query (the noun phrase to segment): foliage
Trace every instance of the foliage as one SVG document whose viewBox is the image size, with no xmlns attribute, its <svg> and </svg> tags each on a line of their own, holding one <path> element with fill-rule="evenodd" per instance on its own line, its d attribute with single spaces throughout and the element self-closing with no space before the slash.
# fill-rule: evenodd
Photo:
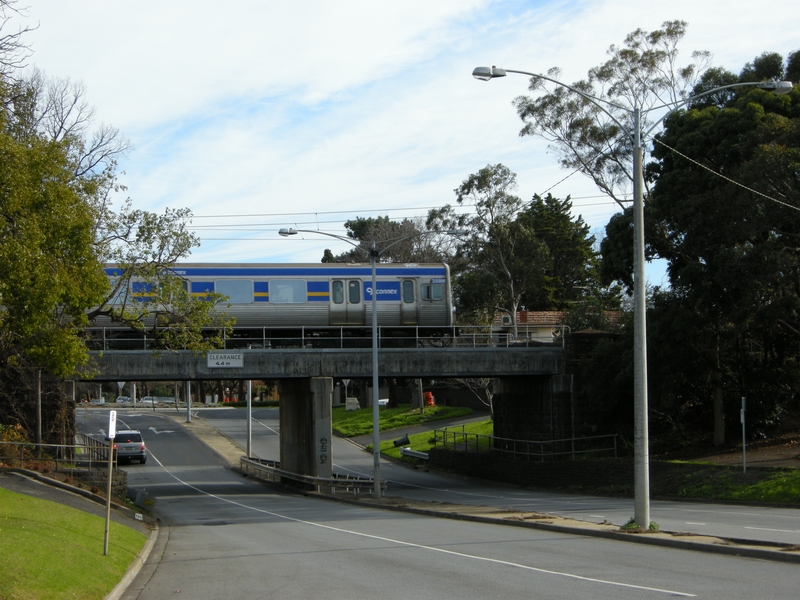
<svg viewBox="0 0 800 600">
<path fill-rule="evenodd" d="M 114 522 L 110 523 L 108 556 L 103 556 L 104 519 L 86 512 L 0 488 L 0 519 L 2 523 L 3 543 L 2 560 L 0 564 L 0 598 L 71 598 L 100 599 L 105 597 L 120 580 L 146 541 L 146 537 L 137 531 Z"/>
<path fill-rule="evenodd" d="M 525 124 L 519 135 L 533 135 L 547 140 L 563 168 L 582 173 L 593 180 L 600 190 L 624 207 L 632 184 L 631 168 L 632 160 L 632 110 L 636 108 L 646 111 L 654 107 L 676 102 L 692 87 L 704 70 L 710 55 L 706 52 L 693 52 L 693 62 L 683 66 L 678 65 L 679 45 L 686 31 L 686 23 L 682 21 L 667 21 L 659 30 L 648 32 L 638 29 L 627 36 L 622 46 L 613 45 L 608 49 L 609 60 L 590 70 L 587 78 L 571 84 L 571 89 L 559 85 L 548 91 L 549 82 L 542 77 L 532 76 L 529 90 L 541 94 L 535 97 L 520 96 L 514 101 L 518 114 Z M 546 74 L 552 79 L 558 79 L 561 71 L 555 67 Z M 596 102 L 581 94 L 592 96 Z"/>
<path fill-rule="evenodd" d="M 651 336 L 659 336 L 654 348 L 682 348 L 660 353 L 652 376 L 663 406 L 704 407 L 699 414 L 706 415 L 713 404 L 716 444 L 725 442 L 726 422 L 735 424 L 741 396 L 748 397 L 748 420 L 755 435 L 763 435 L 781 421 L 788 408 L 795 406 L 800 373 L 796 359 L 800 346 L 800 193 L 797 174 L 800 161 L 800 93 L 781 96 L 753 88 L 743 88 L 722 99 L 725 105 L 702 105 L 670 115 L 653 153 L 658 162 L 648 165 L 647 176 L 655 184 L 647 209 L 650 252 L 667 260 L 671 289 L 660 294 Z M 768 75 L 781 76 L 779 55 L 764 53 L 743 69 L 740 81 Z"/>
<path fill-rule="evenodd" d="M 3 112 L 0 116 L 0 235 L 0 302 L 4 307 L 0 320 L 0 357 L 3 361 L 22 356 L 60 376 L 67 376 L 88 359 L 79 335 L 81 327 L 87 323 L 86 311 L 100 302 L 108 288 L 93 241 L 93 214 L 86 200 L 85 187 L 75 179 L 68 153 L 61 143 L 36 136 L 20 142 L 8 133 Z"/>
<path fill-rule="evenodd" d="M 449 261 L 453 254 L 453 238 L 445 235 L 437 235 L 436 231 L 428 230 L 420 220 L 403 219 L 401 222 L 391 221 L 387 215 L 383 217 L 367 218 L 360 217 L 345 222 L 347 237 L 359 242 L 358 247 L 335 256 L 327 249 L 321 262 L 346 262 L 350 263 L 369 262 L 371 243 L 375 243 L 376 249 L 380 254 L 379 262 L 396 263 L 432 263 Z"/>
<path fill-rule="evenodd" d="M 492 321 L 497 311 L 505 312 L 515 320 L 517 311 L 523 304 L 530 310 L 552 310 L 563 309 L 582 297 L 586 288 L 596 288 L 598 275 L 596 254 L 593 249 L 594 240 L 581 216 L 571 217 L 572 202 L 550 196 L 535 196 L 528 204 L 512 193 L 516 188 L 516 175 L 502 164 L 489 165 L 468 177 L 455 191 L 458 205 L 470 208 L 468 213 L 448 205 L 429 212 L 428 225 L 439 229 L 463 229 L 466 233 L 461 237 L 454 267 L 454 300 L 460 320 L 475 323 L 487 323 Z"/>
<path fill-rule="evenodd" d="M 379 426 L 381 431 L 422 424 L 433 421 L 471 415 L 473 411 L 469 408 L 437 406 L 431 407 L 426 407 L 422 413 L 417 409 L 412 409 L 410 405 L 401 405 L 396 408 L 380 408 L 379 415 Z M 373 417 L 372 407 L 355 411 L 346 411 L 344 407 L 335 407 L 332 412 L 332 424 L 334 432 L 346 437 L 353 437 L 372 433 Z"/>
</svg>

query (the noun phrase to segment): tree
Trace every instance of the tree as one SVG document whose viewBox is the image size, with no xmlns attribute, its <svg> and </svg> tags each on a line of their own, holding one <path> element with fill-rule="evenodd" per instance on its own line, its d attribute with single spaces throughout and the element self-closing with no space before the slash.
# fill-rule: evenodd
<svg viewBox="0 0 800 600">
<path fill-rule="evenodd" d="M 454 282 L 455 301 L 461 314 L 474 322 L 489 322 L 498 310 L 508 313 L 512 318 L 516 336 L 516 313 L 526 290 L 537 280 L 541 281 L 547 248 L 524 223 L 517 218 L 523 204 L 520 198 L 511 193 L 516 187 L 516 175 L 502 164 L 490 165 L 471 175 L 455 190 L 459 205 L 469 204 L 475 214 L 458 213 L 449 205 L 429 213 L 428 224 L 436 229 L 466 229 L 468 233 L 460 241 L 459 254 L 463 262 Z"/>
<path fill-rule="evenodd" d="M 649 238 L 650 252 L 669 261 L 670 291 L 663 294 L 655 306 L 661 313 L 655 319 L 669 318 L 668 337 L 658 342 L 681 347 L 680 360 L 695 376 L 679 385 L 675 378 L 661 377 L 668 385 L 661 390 L 664 399 L 697 397 L 712 399 L 715 444 L 726 442 L 726 415 L 732 418 L 742 396 L 748 397 L 748 423 L 762 432 L 779 421 L 782 414 L 797 401 L 794 391 L 800 374 L 794 360 L 800 350 L 800 184 L 797 174 L 800 170 L 800 93 L 780 96 L 749 87 L 717 99 L 723 104 L 702 103 L 670 116 L 652 154 L 658 160 L 647 167 L 647 178 L 654 183 L 647 214 L 648 227 L 660 233 Z M 784 76 L 780 55 L 765 52 L 743 68 L 740 81 Z M 658 366 L 675 371 L 675 360 L 658 362 Z"/>
<path fill-rule="evenodd" d="M 16 9 L 17 0 L 0 0 L 0 80 L 6 81 L 16 71 L 25 66 L 25 62 L 31 53 L 29 46 L 24 42 L 23 36 L 34 29 L 28 26 L 20 27 L 14 32 L 4 32 L 11 21 L 13 16 L 21 13 L 20 9 Z"/>
<path fill-rule="evenodd" d="M 329 250 L 325 251 L 322 262 L 366 262 L 372 242 L 376 242 L 376 249 L 381 252 L 379 261 L 388 262 L 407 263 L 411 262 L 428 263 L 444 262 L 452 256 L 454 244 L 450 236 L 436 235 L 436 231 L 428 230 L 420 220 L 403 219 L 399 222 L 390 220 L 388 216 L 368 218 L 357 217 L 344 223 L 348 238 L 359 241 L 359 249 L 354 248 L 335 257 Z"/>
<path fill-rule="evenodd" d="M 678 66 L 679 44 L 685 34 L 686 23 L 682 21 L 667 21 L 660 30 L 649 32 L 638 29 L 627 36 L 622 47 L 611 45 L 608 51 L 610 58 L 603 64 L 590 70 L 587 79 L 570 84 L 574 89 L 609 103 L 602 103 L 603 108 L 576 92 L 560 86 L 547 91 L 548 82 L 540 77 L 532 77 L 529 89 L 533 92 L 547 92 L 537 97 L 520 96 L 514 101 L 518 114 L 525 124 L 519 135 L 539 136 L 551 143 L 550 148 L 558 156 L 561 167 L 583 173 L 623 208 L 632 184 L 632 139 L 629 133 L 632 129 L 632 109 L 638 108 L 645 110 L 679 101 L 695 83 L 704 70 L 709 58 L 708 52 L 694 52 L 691 57 L 695 62 L 682 66 Z M 560 69 L 554 68 L 546 74 L 554 79 L 559 79 Z"/>
<path fill-rule="evenodd" d="M 80 335 L 81 327 L 87 323 L 86 311 L 100 302 L 109 289 L 93 240 L 93 214 L 73 176 L 69 156 L 60 142 L 33 137 L 21 143 L 5 132 L 5 118 L 0 115 L 0 262 L 0 352 L 3 362 L 21 357 L 60 376 L 67 376 L 88 359 Z"/>
<path fill-rule="evenodd" d="M 534 231 L 536 238 L 542 242 L 547 249 L 548 262 L 544 267 L 545 276 L 539 287 L 526 290 L 525 304 L 533 309 L 552 310 L 563 310 L 584 297 L 587 289 L 597 290 L 599 259 L 594 247 L 595 239 L 580 215 L 572 217 L 572 203 L 570 199 L 561 200 L 549 194 L 543 198 L 538 195 L 521 211 L 518 218 L 524 226 Z"/>
</svg>

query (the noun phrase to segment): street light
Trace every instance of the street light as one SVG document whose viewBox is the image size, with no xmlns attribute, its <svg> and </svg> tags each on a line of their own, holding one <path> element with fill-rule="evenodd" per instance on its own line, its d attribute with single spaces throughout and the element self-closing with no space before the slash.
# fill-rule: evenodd
<svg viewBox="0 0 800 600">
<path fill-rule="evenodd" d="M 649 465 L 647 397 L 646 309 L 643 197 L 643 156 L 642 139 L 646 137 L 674 111 L 701 97 L 729 88 L 745 86 L 752 86 L 772 91 L 776 94 L 785 94 L 792 91 L 794 85 L 788 81 L 746 82 L 718 87 L 676 102 L 653 107 L 644 110 L 640 107 L 629 108 L 591 95 L 544 75 L 522 71 L 492 67 L 478 67 L 473 70 L 473 78 L 486 81 L 513 73 L 544 79 L 584 97 L 612 119 L 622 130 L 633 138 L 634 286 L 634 463 L 635 503 L 634 521 L 646 530 L 650 524 L 649 495 Z M 641 131 L 642 114 L 669 108 L 645 133 Z M 604 108 L 602 103 L 633 115 L 633 125 L 630 129 L 622 123 L 610 112 Z"/>
<path fill-rule="evenodd" d="M 381 250 L 377 250 L 375 241 L 371 242 L 370 250 L 366 250 L 351 238 L 317 230 L 299 230 L 292 228 L 281 228 L 278 233 L 282 236 L 286 237 L 300 233 L 307 233 L 323 235 L 344 241 L 365 253 L 370 260 L 372 284 L 371 301 L 372 351 L 372 366 L 373 444 L 374 498 L 381 498 L 380 479 L 380 442 L 379 419 L 379 385 L 377 319 L 377 295 L 376 264 L 381 254 L 399 242 L 435 232 L 431 231 L 426 231 L 392 240 L 390 244 Z M 440 232 L 447 235 L 464 235 L 467 231 L 461 230 L 447 230 Z"/>
</svg>

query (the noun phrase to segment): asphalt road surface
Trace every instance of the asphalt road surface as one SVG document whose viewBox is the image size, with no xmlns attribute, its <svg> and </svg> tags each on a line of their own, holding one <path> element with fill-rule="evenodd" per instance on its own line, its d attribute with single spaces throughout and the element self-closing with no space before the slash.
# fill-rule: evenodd
<svg viewBox="0 0 800 600">
<path fill-rule="evenodd" d="M 623 526 L 634 514 L 633 500 L 525 490 L 510 486 L 451 477 L 400 466 L 388 461 L 381 461 L 381 475 L 389 484 L 387 495 L 410 499 L 476 505 L 485 505 L 558 515 L 598 523 L 606 521 Z M 736 539 L 766 541 L 800 545 L 800 509 L 669 501 L 651 501 L 651 518 L 665 531 L 694 533 Z M 252 453 L 256 458 L 279 459 L 279 426 L 277 409 L 257 409 L 252 412 Z M 373 456 L 345 439 L 333 437 L 332 453 L 335 472 L 371 476 Z M 244 410 L 201 410 L 200 415 L 242 448 L 246 448 L 246 414 Z M 399 438 L 398 432 L 382 432 L 382 440 Z"/>
<path fill-rule="evenodd" d="M 150 455 L 147 464 L 127 467 L 130 486 L 143 487 L 157 498 L 155 509 L 162 525 L 159 541 L 145 567 L 122 598 L 144 600 L 186 596 L 195 600 L 229 598 L 488 598 L 660 598 L 664 597 L 739 598 L 797 598 L 800 581 L 796 565 L 678 550 L 504 526 L 463 522 L 385 511 L 293 495 L 246 478 L 225 467 L 220 458 L 175 422 L 158 413 L 119 414 L 118 425 L 142 430 Z M 253 443 L 269 449 L 276 439 L 275 413 L 255 411 L 263 432 L 254 428 Z M 462 481 L 443 479 L 428 487 L 429 493 L 444 494 L 454 486 L 461 502 L 476 490 Z M 80 411 L 78 424 L 83 431 L 101 430 L 107 421 L 107 411 Z M 344 446 L 336 468 L 370 470 L 356 464 L 357 449 Z M 222 426 L 236 427 L 243 411 L 217 411 Z M 385 463 L 386 474 L 393 482 L 400 477 L 393 469 L 427 477 L 432 476 Z M 519 499 L 510 488 L 499 491 L 487 488 L 493 502 L 498 498 Z M 547 499 L 556 508 L 558 494 Z M 414 494 L 422 491 L 405 483 Z"/>
</svg>

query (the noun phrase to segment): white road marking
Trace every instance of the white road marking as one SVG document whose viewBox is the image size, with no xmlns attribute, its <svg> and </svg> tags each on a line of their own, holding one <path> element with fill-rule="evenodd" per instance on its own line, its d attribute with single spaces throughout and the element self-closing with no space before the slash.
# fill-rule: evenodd
<svg viewBox="0 0 800 600">
<path fill-rule="evenodd" d="M 696 595 L 677 591 L 582 576 L 571 573 L 549 570 L 503 560 L 488 558 L 420 544 L 379 536 L 291 517 L 263 509 L 250 506 L 203 490 L 182 480 L 171 472 L 151 453 L 152 458 L 163 468 L 165 472 L 182 484 L 200 493 L 223 502 L 246 509 L 289 521 L 340 533 L 352 535 L 387 543 L 392 543 L 402 546 L 427 550 L 438 553 L 517 568 L 534 572 L 594 583 L 639 590 L 648 591 L 685 597 L 696 597 Z"/>
<path fill-rule="evenodd" d="M 174 430 L 158 430 L 154 427 L 150 427 L 149 430 L 156 434 L 169 433 L 174 433 Z"/>
<path fill-rule="evenodd" d="M 745 529 L 754 530 L 789 533 L 800 533 L 800 530 L 791 530 L 773 529 L 767 528 L 749 527 L 745 527 Z"/>
<path fill-rule="evenodd" d="M 690 525 L 694 525 L 705 526 L 706 524 L 707 523 L 693 522 L 685 522 L 685 524 Z"/>
</svg>

